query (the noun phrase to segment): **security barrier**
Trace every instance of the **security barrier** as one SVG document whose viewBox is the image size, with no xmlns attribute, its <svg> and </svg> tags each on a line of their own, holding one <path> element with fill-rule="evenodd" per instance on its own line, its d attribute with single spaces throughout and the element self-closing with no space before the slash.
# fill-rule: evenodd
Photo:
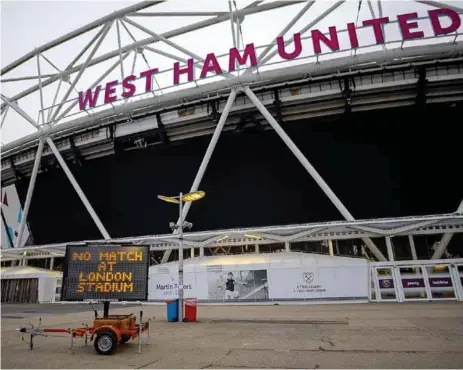
<svg viewBox="0 0 463 370">
<path fill-rule="evenodd" d="M 422 260 L 406 261 L 384 262 L 373 262 L 370 266 L 370 300 L 378 302 L 399 302 L 422 301 L 463 301 L 463 259 L 450 259 L 446 260 Z"/>
</svg>

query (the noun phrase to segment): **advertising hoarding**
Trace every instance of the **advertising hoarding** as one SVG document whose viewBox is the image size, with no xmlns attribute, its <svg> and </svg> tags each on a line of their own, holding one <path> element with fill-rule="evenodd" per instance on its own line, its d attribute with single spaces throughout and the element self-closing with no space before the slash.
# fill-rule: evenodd
<svg viewBox="0 0 463 370">
<path fill-rule="evenodd" d="M 284 268 L 270 268 L 264 265 L 259 267 L 231 266 L 220 266 L 196 271 L 185 269 L 184 276 L 184 298 L 196 298 L 206 301 L 255 301 L 278 300 L 293 300 L 359 298 L 368 298 L 368 266 L 336 267 Z M 175 266 L 171 266 L 171 270 L 151 273 L 149 300 L 162 300 L 178 298 L 178 274 L 175 270 Z"/>
</svg>

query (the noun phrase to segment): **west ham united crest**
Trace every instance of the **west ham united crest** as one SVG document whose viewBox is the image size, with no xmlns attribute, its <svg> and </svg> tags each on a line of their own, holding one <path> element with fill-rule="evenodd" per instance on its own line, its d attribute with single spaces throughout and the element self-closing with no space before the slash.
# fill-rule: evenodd
<svg viewBox="0 0 463 370">
<path fill-rule="evenodd" d="M 314 280 L 314 273 L 312 272 L 304 272 L 303 275 L 303 279 L 305 283 L 309 284 L 313 282 Z"/>
</svg>

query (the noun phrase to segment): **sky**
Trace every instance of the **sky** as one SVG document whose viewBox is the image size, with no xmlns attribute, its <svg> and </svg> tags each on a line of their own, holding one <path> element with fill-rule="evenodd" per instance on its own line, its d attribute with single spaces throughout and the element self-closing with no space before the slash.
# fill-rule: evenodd
<svg viewBox="0 0 463 370">
<path fill-rule="evenodd" d="M 136 1 L 2 1 L 0 10 L 1 28 L 1 64 L 2 68 L 23 55 L 40 46 L 116 10 L 132 5 Z M 241 26 L 243 44 L 253 43 L 257 46 L 270 44 L 290 20 L 306 5 L 298 4 L 259 14 L 247 16 Z M 227 52 L 233 45 L 230 20 L 222 23 L 170 39 L 178 44 L 204 58 L 210 52 L 226 55 L 219 62 L 225 61 Z M 162 72 L 156 77 L 157 95 L 172 91 L 172 73 L 168 71 L 172 67 L 174 60 L 145 50 L 143 55 L 132 53 L 124 60 L 123 67 L 125 77 L 134 69 L 135 74 L 156 66 Z M 96 29 L 44 53 L 45 58 L 40 58 L 41 74 L 56 74 L 56 70 L 46 59 L 62 71 L 99 30 Z M 314 26 L 325 33 L 329 26 L 335 25 L 341 30 L 348 23 L 372 18 L 367 2 L 363 2 L 358 15 L 358 1 L 348 1 Z M 58 81 L 43 89 L 44 116 L 38 113 L 41 109 L 40 95 L 38 91 L 19 101 L 19 105 L 35 120 L 47 119 L 49 112 L 46 108 L 63 99 L 70 85 L 63 81 L 55 100 L 55 93 L 59 85 Z M 142 10 L 142 12 L 181 11 L 229 11 L 227 0 L 174 0 Z M 128 17 L 133 21 L 158 34 L 209 18 L 199 15 L 198 17 Z M 37 130 L 10 108 L 3 124 L 1 134 L 1 144 L 13 141 Z M 85 70 L 66 100 L 75 99 L 78 91 L 86 90 L 118 59 L 116 58 Z M 383 14 L 393 19 L 399 14 L 417 11 L 419 16 L 425 16 L 429 6 L 410 1 L 382 1 Z M 335 3 L 318 0 L 285 35 L 287 39 Z M 23 82 L 2 82 L 1 89 L 4 95 L 11 97 L 25 89 L 36 84 L 37 79 Z M 1 78 L 8 78 L 37 75 L 37 60 L 34 58 Z M 117 48 L 117 27 L 114 23 L 95 55 L 102 55 Z M 185 53 L 163 43 L 159 42 L 151 46 L 185 59 L 190 58 Z M 139 40 L 150 36 L 145 32 L 125 22 L 132 36 Z M 399 40 L 400 35 L 396 24 L 385 28 L 389 40 Z M 103 80 L 102 84 L 116 79 L 121 80 L 121 68 L 117 67 Z M 131 37 L 121 23 L 120 30 L 122 46 L 132 43 Z M 372 33 L 365 30 L 359 36 L 361 43 L 368 45 L 373 42 Z M 429 22 L 418 21 L 426 35 L 431 35 Z M 236 0 L 236 7 L 240 9 L 250 4 L 252 0 Z M 91 51 L 87 51 L 75 64 L 83 64 Z M 377 1 L 372 1 L 372 8 L 377 17 L 379 9 Z M 453 5 L 463 7 L 463 1 L 446 1 Z M 339 57 L 352 52 L 344 45 L 345 53 L 327 57 Z M 345 34 L 340 36 L 341 50 L 347 39 Z M 86 115 L 76 107 L 69 112 Z M 71 75 L 70 82 L 75 81 L 78 72 Z M 202 83 L 214 81 L 221 77 L 213 77 Z M 68 102 L 59 113 L 63 112 L 72 102 Z M 364 52 L 381 48 L 373 46 Z M 191 83 L 176 88 L 191 87 Z M 454 38 L 445 38 L 446 43 Z M 106 108 L 96 108 L 93 112 Z M 457 41 L 463 41 L 461 35 Z M 75 115 L 68 119 L 80 117 Z"/>
</svg>

